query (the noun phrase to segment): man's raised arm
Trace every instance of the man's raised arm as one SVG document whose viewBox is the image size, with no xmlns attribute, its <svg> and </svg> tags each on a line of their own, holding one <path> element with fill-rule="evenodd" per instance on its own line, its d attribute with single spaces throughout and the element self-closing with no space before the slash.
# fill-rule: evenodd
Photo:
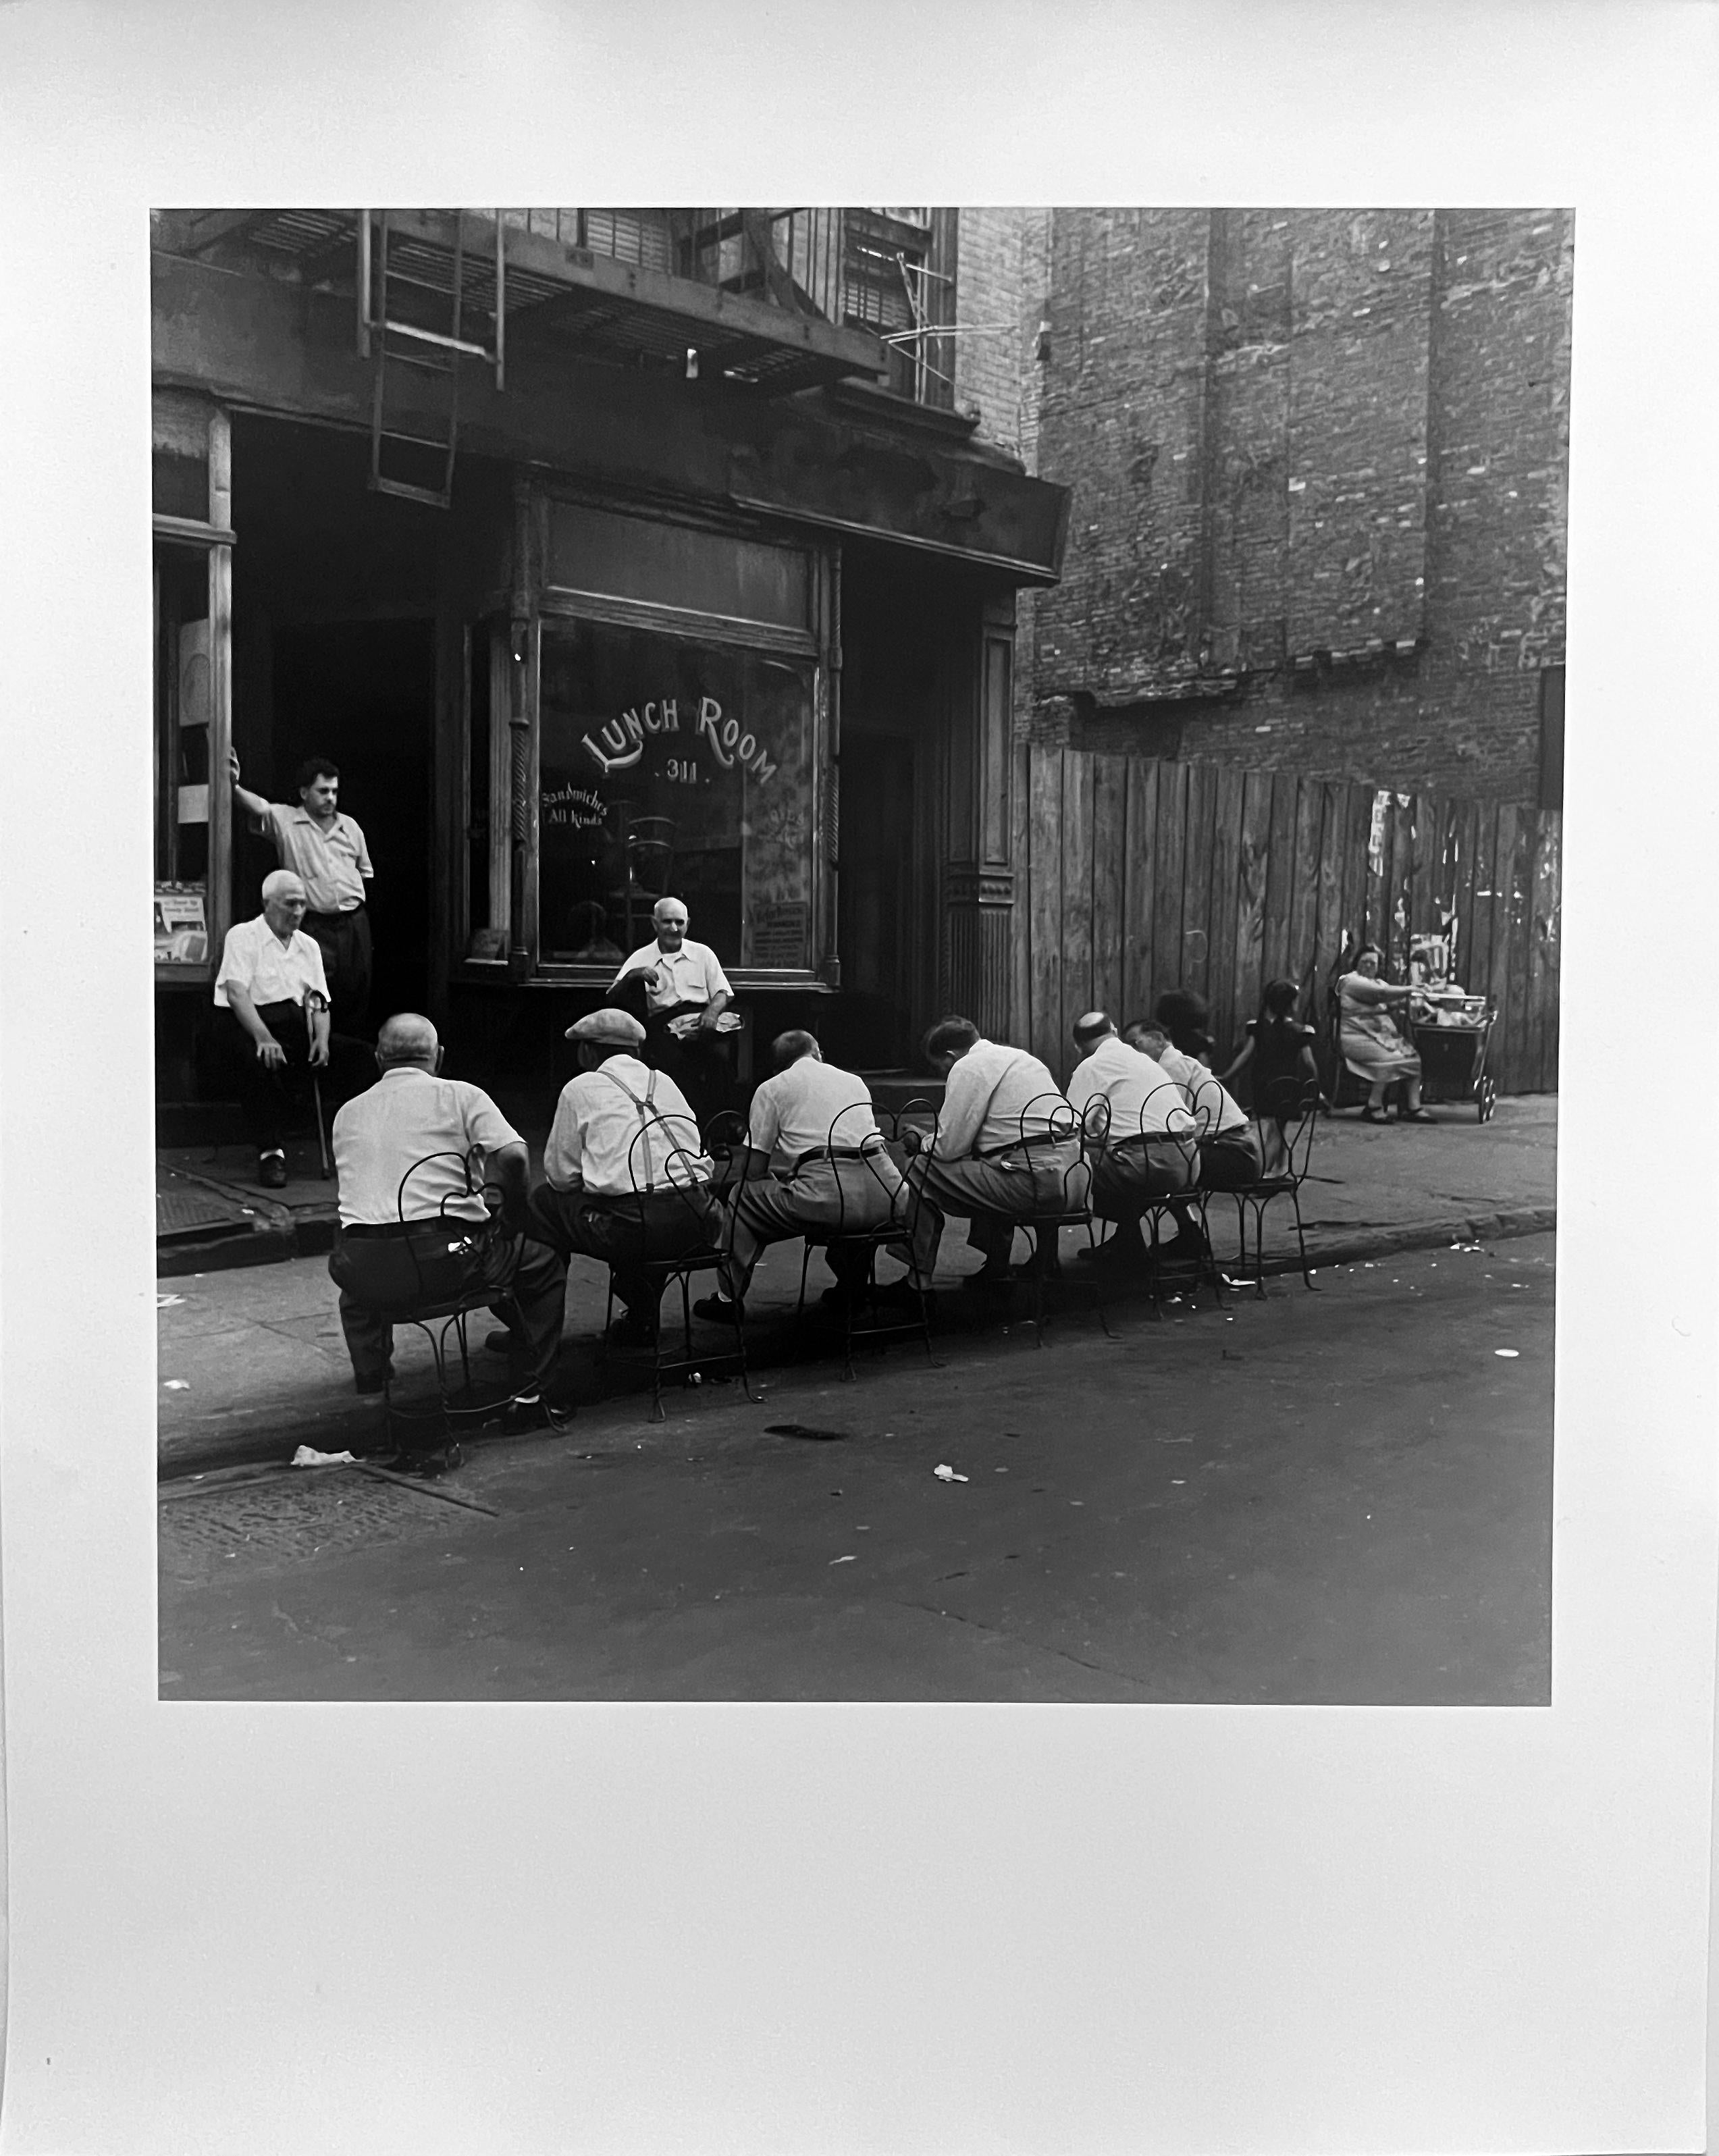
<svg viewBox="0 0 1719 2156">
<path fill-rule="evenodd" d="M 267 823 L 270 805 L 265 798 L 243 787 L 240 783 L 240 764 L 236 751 L 229 750 L 228 768 L 233 796 L 235 801 L 248 815 L 259 822 Z"/>
</svg>

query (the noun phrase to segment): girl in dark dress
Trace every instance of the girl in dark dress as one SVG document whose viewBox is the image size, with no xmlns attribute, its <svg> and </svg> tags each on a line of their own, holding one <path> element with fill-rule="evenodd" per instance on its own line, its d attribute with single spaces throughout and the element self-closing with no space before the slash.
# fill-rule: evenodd
<svg viewBox="0 0 1719 2156">
<path fill-rule="evenodd" d="M 1265 984 L 1258 1017 L 1247 1024 L 1247 1042 L 1222 1078 L 1226 1084 L 1251 1065 L 1252 1101 L 1268 1174 L 1277 1171 L 1285 1152 L 1285 1126 L 1298 1116 L 1306 1100 L 1318 1097 L 1319 1079 L 1312 1048 L 1314 1032 L 1293 1017 L 1299 991 L 1294 981 L 1280 978 Z"/>
</svg>

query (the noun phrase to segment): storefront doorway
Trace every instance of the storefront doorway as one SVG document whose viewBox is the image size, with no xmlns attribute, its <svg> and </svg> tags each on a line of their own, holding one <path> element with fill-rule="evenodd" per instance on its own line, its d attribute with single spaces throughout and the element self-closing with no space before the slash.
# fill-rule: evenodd
<svg viewBox="0 0 1719 2156">
<path fill-rule="evenodd" d="M 369 898 L 375 967 L 368 1032 L 392 1011 L 428 1009 L 432 999 L 428 952 L 432 902 L 430 793 L 435 683 L 434 624 L 428 620 L 336 623 L 280 629 L 275 633 L 272 678 L 274 767 L 290 798 L 291 774 L 305 755 L 325 752 L 340 766 L 341 808 L 360 823 L 376 872 Z"/>
</svg>

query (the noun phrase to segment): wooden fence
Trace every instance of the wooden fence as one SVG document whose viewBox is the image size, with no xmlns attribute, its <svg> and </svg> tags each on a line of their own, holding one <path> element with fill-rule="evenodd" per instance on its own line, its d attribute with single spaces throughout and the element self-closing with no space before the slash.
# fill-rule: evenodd
<svg viewBox="0 0 1719 2156">
<path fill-rule="evenodd" d="M 1186 985 L 1209 998 L 1219 1055 L 1239 1045 L 1265 980 L 1286 975 L 1302 985 L 1304 1017 L 1322 1017 L 1326 983 L 1346 948 L 1363 937 L 1386 947 L 1391 978 L 1403 978 L 1411 933 L 1443 932 L 1455 918 L 1454 976 L 1469 993 L 1491 994 L 1500 1012 L 1487 1064 L 1502 1093 L 1557 1090 L 1560 814 L 1312 780 L 1291 773 L 1033 747 L 1017 752 L 1015 862 L 1024 871 L 1025 905 L 1018 899 L 1013 1029 L 1061 1076 L 1071 1062 L 1070 1026 L 1082 1011 L 1101 1006 L 1121 1020 L 1146 1012 L 1165 988 Z"/>
</svg>

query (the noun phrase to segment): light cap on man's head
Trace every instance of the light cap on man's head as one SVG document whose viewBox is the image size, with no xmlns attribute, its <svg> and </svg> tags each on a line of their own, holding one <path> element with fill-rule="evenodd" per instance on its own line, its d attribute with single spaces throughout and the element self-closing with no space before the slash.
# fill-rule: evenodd
<svg viewBox="0 0 1719 2156">
<path fill-rule="evenodd" d="M 606 1042 L 631 1048 L 641 1047 L 646 1040 L 646 1029 L 634 1015 L 613 1007 L 604 1007 L 580 1019 L 566 1030 L 565 1038 L 582 1042 Z"/>
</svg>

